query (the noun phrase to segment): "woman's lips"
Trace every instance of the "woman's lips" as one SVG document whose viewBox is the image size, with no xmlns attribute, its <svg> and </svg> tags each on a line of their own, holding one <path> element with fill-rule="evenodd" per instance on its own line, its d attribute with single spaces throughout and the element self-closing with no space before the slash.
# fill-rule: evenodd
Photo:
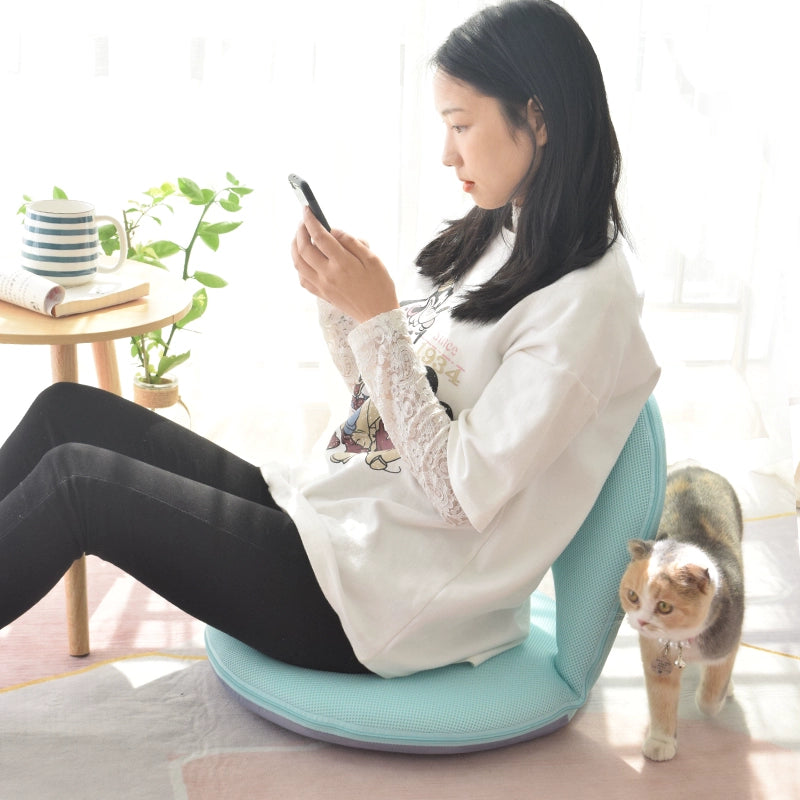
<svg viewBox="0 0 800 800">
<path fill-rule="evenodd" d="M 472 181 L 464 181 L 462 182 L 463 190 L 468 193 L 470 192 L 474 189 L 475 183 Z"/>
</svg>

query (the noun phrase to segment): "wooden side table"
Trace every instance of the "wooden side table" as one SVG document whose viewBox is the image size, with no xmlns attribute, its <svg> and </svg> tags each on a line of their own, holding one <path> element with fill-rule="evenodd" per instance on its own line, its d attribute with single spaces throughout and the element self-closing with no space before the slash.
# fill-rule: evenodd
<svg viewBox="0 0 800 800">
<path fill-rule="evenodd" d="M 92 345 L 98 386 L 120 396 L 121 387 L 114 341 L 165 327 L 181 319 L 192 306 L 191 289 L 180 279 L 164 270 L 137 263 L 134 268 L 140 268 L 150 281 L 150 294 L 128 303 L 91 312 L 57 319 L 0 301 L 0 343 L 49 345 L 51 352 L 52 382 L 68 381 L 78 382 L 77 344 L 88 343 Z M 85 555 L 73 563 L 65 577 L 69 653 L 74 656 L 86 656 L 90 649 Z"/>
</svg>

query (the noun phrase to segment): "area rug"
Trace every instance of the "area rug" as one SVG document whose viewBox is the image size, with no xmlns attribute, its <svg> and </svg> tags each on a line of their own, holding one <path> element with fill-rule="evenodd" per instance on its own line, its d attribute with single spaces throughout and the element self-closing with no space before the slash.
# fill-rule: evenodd
<svg viewBox="0 0 800 800">
<path fill-rule="evenodd" d="M 684 676 L 680 710 L 679 753 L 671 763 L 655 764 L 642 757 L 640 747 L 648 716 L 635 634 L 624 625 L 588 704 L 569 725 L 552 736 L 495 751 L 459 756 L 413 756 L 362 751 L 314 742 L 270 724 L 241 707 L 224 689 L 208 665 L 202 646 L 203 626 L 109 565 L 89 558 L 92 654 L 84 660 L 66 656 L 63 589 L 59 586 L 33 610 L 0 633 L 0 800 L 108 800 L 114 798 L 201 800 L 228 798 L 407 800 L 567 798 L 672 800 L 681 795 L 715 798 L 780 800 L 800 797 L 800 565 L 796 517 L 788 515 L 746 523 L 747 601 L 744 642 L 735 669 L 736 694 L 715 720 L 706 719 L 694 708 L 693 695 L 699 675 L 690 667 Z"/>
</svg>

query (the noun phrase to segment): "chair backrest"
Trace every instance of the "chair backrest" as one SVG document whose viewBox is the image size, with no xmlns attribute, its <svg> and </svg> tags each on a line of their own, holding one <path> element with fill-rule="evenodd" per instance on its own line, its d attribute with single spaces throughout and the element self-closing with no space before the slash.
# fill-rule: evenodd
<svg viewBox="0 0 800 800">
<path fill-rule="evenodd" d="M 597 680 L 619 629 L 623 614 L 618 598 L 619 582 L 630 559 L 626 544 L 630 538 L 651 539 L 655 537 L 662 512 L 666 480 L 666 459 L 663 427 L 659 410 L 654 397 L 649 397 L 616 463 L 591 511 L 576 535 L 554 564 L 552 569 L 556 600 L 556 633 L 558 650 L 554 664 L 562 678 L 582 696 Z"/>
</svg>

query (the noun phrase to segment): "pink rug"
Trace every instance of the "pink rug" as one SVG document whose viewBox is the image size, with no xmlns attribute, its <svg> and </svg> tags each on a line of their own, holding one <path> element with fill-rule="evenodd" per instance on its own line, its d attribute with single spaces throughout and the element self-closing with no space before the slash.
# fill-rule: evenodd
<svg viewBox="0 0 800 800">
<path fill-rule="evenodd" d="M 111 798 L 213 800 L 225 797 L 389 800 L 477 798 L 565 798 L 674 800 L 677 795 L 750 800 L 800 797 L 800 637 L 798 629 L 800 557 L 794 516 L 747 523 L 748 605 L 744 642 L 735 669 L 736 695 L 714 721 L 704 718 L 692 704 L 697 675 L 690 667 L 684 675 L 678 757 L 665 765 L 648 762 L 639 751 L 648 716 L 635 636 L 624 626 L 588 704 L 568 727 L 549 737 L 496 751 L 459 756 L 433 757 L 375 753 L 321 744 L 280 729 L 243 709 L 223 690 L 204 657 L 201 625 L 110 566 L 89 558 L 92 654 L 84 660 L 66 656 L 63 589 L 59 586 L 32 611 L 0 634 L 0 800 L 22 798 L 100 800 Z"/>
</svg>

